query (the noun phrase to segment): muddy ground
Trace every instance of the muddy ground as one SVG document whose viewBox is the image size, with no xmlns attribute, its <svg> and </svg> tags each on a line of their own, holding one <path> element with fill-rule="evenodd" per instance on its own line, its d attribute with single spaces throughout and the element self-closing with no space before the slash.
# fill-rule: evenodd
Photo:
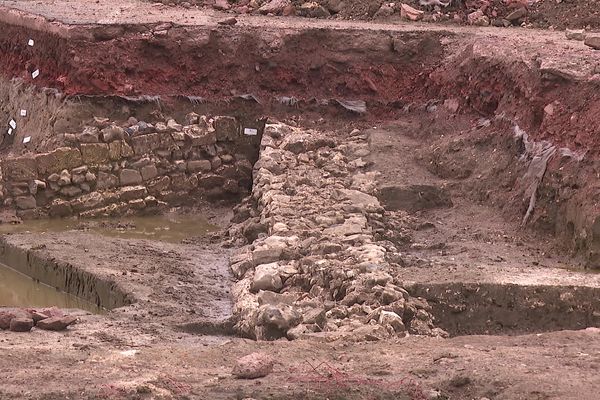
<svg viewBox="0 0 600 400">
<path fill-rule="evenodd" d="M 232 212 L 224 208 L 212 211 L 212 221 L 223 229 L 219 233 L 172 242 L 111 237 L 81 230 L 6 234 L 2 239 L 4 248 L 24 249 L 26 260 L 52 260 L 67 265 L 66 269 L 88 272 L 120 293 L 118 308 L 103 315 L 85 315 L 64 333 L 38 330 L 23 334 L 0 330 L 0 399 L 17 399 L 397 399 L 593 399 L 598 394 L 600 359 L 600 277 L 587 267 L 597 266 L 585 240 L 567 229 L 559 211 L 559 194 L 581 188 L 582 197 L 593 199 L 597 136 L 594 129 L 597 98 L 595 67 L 599 57 L 579 42 L 566 41 L 562 33 L 511 29 L 441 28 L 435 25 L 360 24 L 335 21 L 326 23 L 302 19 L 241 16 L 237 28 L 216 28 L 225 13 L 158 6 L 139 2 L 57 1 L 44 2 L 0 1 L 2 5 L 44 15 L 50 20 L 29 19 L 28 27 L 56 30 L 64 40 L 89 31 L 107 32 L 85 24 L 126 24 L 133 21 L 149 25 L 122 29 L 132 36 L 81 40 L 69 49 L 89 52 L 78 62 L 65 56 L 63 64 L 38 56 L 52 74 L 41 78 L 43 84 L 71 93 L 176 95 L 180 91 L 223 99 L 232 94 L 252 92 L 265 96 L 288 95 L 320 97 L 349 95 L 365 98 L 374 111 L 363 117 L 310 107 L 302 117 L 299 108 L 276 113 L 289 124 L 333 129 L 338 140 L 357 127 L 369 138 L 371 155 L 366 158 L 366 170 L 379 173 L 380 200 L 389 209 L 406 210 L 409 222 L 393 260 L 410 294 L 428 298 L 437 322 L 453 336 L 447 339 L 413 336 L 369 342 L 310 340 L 259 342 L 237 337 L 233 328 L 230 288 L 234 281 L 228 265 L 233 242 L 226 232 Z M 264 54 L 256 59 L 282 75 L 274 79 L 237 59 L 239 43 L 203 65 L 186 56 L 174 67 L 169 56 L 145 65 L 146 80 L 114 66 L 131 55 L 131 42 L 140 46 L 141 60 L 161 52 L 147 51 L 148 33 L 165 18 L 199 32 L 211 30 L 219 45 L 203 49 L 213 51 L 252 30 L 251 39 L 270 35 L 274 44 L 282 37 L 272 32 L 288 31 L 304 40 L 289 41 L 282 57 Z M 521 226 L 529 200 L 516 186 L 527 170 L 522 143 L 514 138 L 513 123 L 491 119 L 492 114 L 509 114 L 536 139 L 548 139 L 592 155 L 585 162 L 555 165 L 541 193 L 531 225 Z M 272 354 L 277 361 L 274 372 L 258 380 L 238 380 L 230 374 L 237 358 L 256 351 Z M 310 33 L 328 28 L 342 32 L 342 36 L 320 35 L 332 49 L 294 62 L 295 53 L 310 53 Z M 407 39 L 405 69 L 392 67 L 398 61 L 390 53 L 391 32 Z M 183 66 L 196 73 L 216 72 L 219 79 L 188 84 L 179 79 Z M 329 58 L 321 67 L 329 79 L 315 74 L 298 81 L 293 78 L 321 57 Z M 594 204 L 573 202 L 574 214 L 595 216 Z M 50 52 L 59 52 L 66 43 L 53 37 L 48 41 Z M 386 61 L 380 71 L 370 66 L 384 50 Z M 162 49 L 167 55 L 178 54 L 179 44 L 167 43 Z M 3 70 L 8 77 L 25 75 L 20 66 Z M 387 39 L 372 43 L 360 37 L 376 38 L 383 31 Z M 428 101 L 428 96 L 439 96 L 460 102 Z M 25 56 L 15 49 L 12 60 L 22 61 Z M 351 66 L 357 57 L 366 55 L 354 70 Z M 219 71 L 222 61 L 230 64 L 231 70 Z M 24 39 L 30 31 L 14 29 Z M 13 36 L 5 35 L 3 43 L 12 43 Z M 95 65 L 103 72 L 94 77 Z M 345 57 L 338 58 L 337 44 Z M 544 111 L 552 103 L 552 114 Z"/>
</svg>

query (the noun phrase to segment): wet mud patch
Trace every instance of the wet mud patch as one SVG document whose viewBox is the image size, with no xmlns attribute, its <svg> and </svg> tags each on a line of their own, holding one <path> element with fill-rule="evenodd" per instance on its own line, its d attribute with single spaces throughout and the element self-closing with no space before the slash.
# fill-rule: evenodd
<svg viewBox="0 0 600 400">
<path fill-rule="evenodd" d="M 44 284 L 5 265 L 0 264 L 0 306 L 23 307 L 56 307 L 66 309 L 76 309 L 85 310 L 94 313 L 103 313 L 107 311 L 97 305 L 53 287 Z"/>
<path fill-rule="evenodd" d="M 154 216 L 136 216 L 107 219 L 97 219 L 89 220 L 74 218 L 28 220 L 18 224 L 0 224 L 0 233 L 56 233 L 70 231 L 79 231 L 117 238 L 130 239 L 147 239 L 174 243 L 178 243 L 186 239 L 202 237 L 217 231 L 219 228 L 202 215 L 193 215 L 173 213 L 167 213 Z"/>
</svg>

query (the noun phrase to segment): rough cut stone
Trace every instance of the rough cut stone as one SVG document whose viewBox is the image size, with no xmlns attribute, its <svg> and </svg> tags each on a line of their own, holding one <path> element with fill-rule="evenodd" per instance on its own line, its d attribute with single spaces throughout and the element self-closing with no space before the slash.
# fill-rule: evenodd
<svg viewBox="0 0 600 400">
<path fill-rule="evenodd" d="M 234 141 L 239 135 L 239 126 L 236 119 L 233 117 L 225 117 L 215 117 L 214 126 L 216 134 L 216 138 L 218 142 L 227 141 Z"/>
<path fill-rule="evenodd" d="M 133 150 L 136 155 L 143 155 L 148 153 L 159 148 L 161 143 L 160 137 L 158 133 L 152 133 L 154 134 L 143 135 L 132 138 L 131 142 L 132 144 Z"/>
<path fill-rule="evenodd" d="M 36 160 L 32 157 L 27 156 L 10 159 L 7 159 L 2 162 L 2 170 L 5 175 L 5 179 L 13 181 L 27 181 L 37 179 L 37 167 Z"/>
<path fill-rule="evenodd" d="M 418 10 L 406 4 L 401 4 L 401 8 L 400 13 L 401 18 L 406 19 L 412 21 L 417 21 L 421 19 L 422 19 L 424 12 L 420 10 Z"/>
<path fill-rule="evenodd" d="M 32 196 L 23 196 L 21 197 L 17 197 L 15 200 L 16 207 L 22 210 L 30 209 L 34 209 L 37 206 L 35 198 Z"/>
<path fill-rule="evenodd" d="M 74 200 L 70 203 L 73 210 L 78 212 L 91 209 L 98 208 L 104 204 L 104 197 L 101 193 L 97 192 L 93 192 L 82 196 Z"/>
<path fill-rule="evenodd" d="M 578 30 L 574 30 L 566 29 L 565 34 L 567 39 L 571 40 L 584 41 L 586 37 L 586 31 L 583 29 Z"/>
<path fill-rule="evenodd" d="M 9 329 L 14 332 L 29 332 L 33 327 L 34 323 L 32 318 L 26 318 L 16 317 L 18 318 L 13 318 L 10 322 L 10 327 Z"/>
<path fill-rule="evenodd" d="M 71 184 L 71 175 L 68 170 L 64 169 L 66 170 L 62 170 L 59 176 L 59 178 L 57 182 L 58 185 L 62 187 L 62 186 L 66 186 Z"/>
<path fill-rule="evenodd" d="M 70 197 L 74 197 L 79 195 L 82 193 L 82 189 L 76 186 L 66 186 L 62 188 L 61 187 L 60 193 L 65 196 Z"/>
<path fill-rule="evenodd" d="M 260 290 L 266 290 L 276 292 L 280 290 L 283 286 L 282 279 L 278 272 L 277 267 L 278 267 L 277 263 L 271 263 L 269 264 L 258 265 L 255 270 L 251 290 L 257 292 Z"/>
<path fill-rule="evenodd" d="M 142 178 L 141 173 L 137 171 L 132 169 L 122 169 L 120 172 L 120 185 L 122 186 L 135 185 L 142 183 Z"/>
<path fill-rule="evenodd" d="M 106 189 L 118 186 L 119 182 L 119 180 L 117 176 L 104 172 L 100 172 L 98 173 L 97 182 L 97 189 Z"/>
<path fill-rule="evenodd" d="M 99 131 L 97 127 L 91 127 L 87 126 L 89 127 L 85 127 L 83 132 L 77 135 L 76 136 L 78 142 L 83 143 L 97 143 L 99 140 Z"/>
<path fill-rule="evenodd" d="M 277 15 L 281 14 L 286 7 L 291 4 L 289 0 L 272 0 L 262 5 L 258 10 L 260 14 L 272 14 Z"/>
<path fill-rule="evenodd" d="M 190 172 L 207 172 L 211 171 L 212 167 L 211 162 L 207 160 L 191 160 L 193 161 L 188 161 L 187 166 L 187 170 Z"/>
<path fill-rule="evenodd" d="M 49 153 L 40 154 L 35 157 L 39 174 L 44 175 L 53 173 L 57 173 L 65 169 L 69 170 L 81 166 L 83 163 L 82 156 L 80 150 L 76 148 L 64 147 L 60 147 Z"/>
<path fill-rule="evenodd" d="M 269 374 L 273 371 L 274 363 L 274 359 L 269 355 L 262 353 L 253 353 L 238 359 L 233 369 L 232 373 L 236 378 L 243 379 L 254 379 L 267 376 Z"/>
<path fill-rule="evenodd" d="M 75 323 L 78 317 L 72 316 L 63 316 L 61 317 L 52 317 L 44 319 L 39 321 L 36 326 L 41 329 L 45 330 L 54 331 L 60 331 L 64 330 L 69 326 Z"/>
<path fill-rule="evenodd" d="M 391 311 L 382 311 L 379 319 L 379 323 L 384 326 L 391 326 L 396 333 L 405 332 L 405 326 L 403 322 L 401 317 L 395 313 Z"/>
<path fill-rule="evenodd" d="M 143 180 L 146 181 L 153 179 L 158 176 L 158 171 L 156 165 L 152 164 L 151 165 L 147 165 L 141 168 L 140 172 Z"/>
<path fill-rule="evenodd" d="M 70 203 L 63 200 L 57 199 L 51 203 L 49 212 L 50 216 L 55 217 L 64 217 L 72 215 L 72 209 Z"/>
<path fill-rule="evenodd" d="M 119 191 L 119 196 L 122 201 L 128 201 L 141 198 L 147 196 L 147 191 L 146 187 L 142 186 L 133 186 L 131 187 L 127 187 L 121 188 L 120 193 Z"/>
<path fill-rule="evenodd" d="M 164 176 L 148 184 L 148 190 L 153 194 L 158 194 L 163 191 L 167 190 L 170 186 L 171 181 L 170 177 L 166 176 Z"/>
<path fill-rule="evenodd" d="M 104 143 L 93 143 L 89 144 L 81 144 L 81 152 L 84 163 L 94 165 L 106 163 L 109 159 L 109 146 Z"/>
<path fill-rule="evenodd" d="M 594 49 L 599 50 L 600 50 L 600 35 L 594 35 L 588 34 L 584 40 L 584 44 Z"/>
<path fill-rule="evenodd" d="M 523 7 L 513 11 L 506 16 L 505 19 L 512 22 L 520 19 L 526 16 L 527 14 L 527 9 Z"/>
<path fill-rule="evenodd" d="M 102 136 L 102 140 L 107 143 L 112 142 L 117 140 L 121 140 L 125 138 L 125 133 L 124 129 L 120 127 L 115 125 L 111 125 L 111 126 L 104 128 L 101 132 Z"/>
</svg>

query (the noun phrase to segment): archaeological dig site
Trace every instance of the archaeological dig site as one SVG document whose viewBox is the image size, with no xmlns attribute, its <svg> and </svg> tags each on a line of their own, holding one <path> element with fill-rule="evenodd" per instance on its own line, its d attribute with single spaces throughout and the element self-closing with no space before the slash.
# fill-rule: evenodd
<svg viewBox="0 0 600 400">
<path fill-rule="evenodd" d="M 600 400 L 600 0 L 172 0 L 0 0 L 0 400 L 288 400 Z"/>
</svg>

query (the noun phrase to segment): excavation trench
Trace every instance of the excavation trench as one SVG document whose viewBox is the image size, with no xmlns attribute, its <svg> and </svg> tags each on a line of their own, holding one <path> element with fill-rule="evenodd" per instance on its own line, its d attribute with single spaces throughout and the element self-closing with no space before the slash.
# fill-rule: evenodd
<svg viewBox="0 0 600 400">
<path fill-rule="evenodd" d="M 407 285 L 407 289 L 411 295 L 425 298 L 432 307 L 437 324 L 452 336 L 469 335 L 522 334 L 564 330 L 575 330 L 600 326 L 600 305 L 599 301 L 600 287 L 571 286 L 532 285 L 454 282 L 433 284 L 421 283 Z"/>
<path fill-rule="evenodd" d="M 13 296 L 9 300 L 12 304 L 5 305 L 25 307 L 34 306 L 42 307 L 47 306 L 54 306 L 83 309 L 95 313 L 103 313 L 109 310 L 127 305 L 132 303 L 133 297 L 124 291 L 115 283 L 97 276 L 65 262 L 39 255 L 35 250 L 29 250 L 10 244 L 3 237 L 0 241 L 0 261 L 3 265 L 1 273 L 17 286 L 15 287 L 5 287 L 6 291 Z"/>
<path fill-rule="evenodd" d="M 253 166 L 262 159 L 258 152 L 267 115 L 292 121 L 294 126 L 310 125 L 342 131 L 352 124 L 361 127 L 409 113 L 451 111 L 440 118 L 451 119 L 462 113 L 471 118 L 474 111 L 489 117 L 499 113 L 518 120 L 533 135 L 563 141 L 556 133 L 559 126 L 574 130 L 586 125 L 585 118 L 555 121 L 544 114 L 544 106 L 560 97 L 560 91 L 579 84 L 588 92 L 592 86 L 564 78 L 534 65 L 498 59 L 468 37 L 466 46 L 458 45 L 454 33 L 443 31 L 421 32 L 348 29 L 327 30 L 298 28 L 285 31 L 251 27 L 223 30 L 206 27 L 156 24 L 138 25 L 69 25 L 58 22 L 52 23 L 13 12 L 2 21 L 0 94 L 3 98 L 0 122 L 7 125 L 14 118 L 19 126 L 11 136 L 4 135 L 2 147 L 7 157 L 3 175 L 6 205 L 24 219 L 71 216 L 90 217 L 152 213 L 161 202 L 168 206 L 238 200 L 253 192 Z M 598 289 L 591 287 L 481 283 L 418 283 L 407 286 L 410 295 L 428 300 L 437 324 L 452 335 L 538 332 L 600 325 Z M 114 283 L 63 263 L 38 257 L 34 250 L 22 250 L 3 242 L 1 261 L 20 272 L 107 310 L 130 304 L 134 299 Z M 589 206 L 587 216 L 567 216 L 576 199 L 551 216 L 555 235 L 561 236 L 560 223 L 571 218 L 573 238 L 593 224 L 596 210 Z M 231 322 L 213 324 L 181 323 L 180 330 L 193 333 L 231 332 Z M 117 156 L 102 132 L 112 126 L 122 127 L 128 136 L 121 139 Z M 139 127 L 171 121 L 175 123 L 161 133 Z M 70 184 L 59 186 L 52 180 L 66 168 Z M 262 226 L 258 232 L 243 231 L 250 243 L 267 230 Z M 538 205 L 552 204 L 553 195 L 542 191 Z M 172 126 L 201 126 L 193 135 Z M 57 165 L 41 164 L 39 157 L 60 158 Z M 593 138 L 583 136 L 577 146 L 594 145 Z M 306 152 L 329 146 L 327 137 Z M 565 108 L 578 106 L 578 100 L 567 96 Z M 211 127 L 202 125 L 202 116 L 215 117 Z M 18 117 L 23 104 L 29 104 L 28 117 Z M 597 257 L 595 248 L 586 247 L 588 260 Z M 87 177 L 75 190 L 74 175 Z M 304 149 L 300 141 L 284 150 Z M 557 177 L 554 186 L 568 186 Z M 420 130 L 437 130 L 423 123 Z M 584 116 L 593 111 L 591 105 L 582 112 Z M 406 195 L 397 202 L 413 201 Z M 34 79 L 31 74 L 39 69 L 40 75 Z M 35 46 L 24 46 L 32 38 Z M 13 157 L 25 150 L 26 156 Z M 594 238 L 586 238 L 594 247 Z M 294 187 L 284 188 L 294 194 Z"/>
</svg>

